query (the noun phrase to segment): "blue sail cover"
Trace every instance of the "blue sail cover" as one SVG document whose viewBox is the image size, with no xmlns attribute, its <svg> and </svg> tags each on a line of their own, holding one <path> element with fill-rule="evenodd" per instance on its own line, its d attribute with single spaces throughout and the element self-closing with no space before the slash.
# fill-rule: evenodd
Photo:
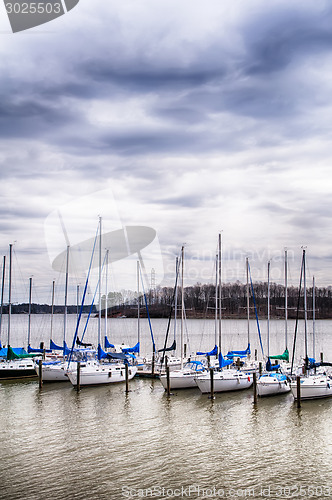
<svg viewBox="0 0 332 500">
<path fill-rule="evenodd" d="M 43 353 L 45 352 L 50 353 L 53 351 L 50 349 L 46 349 L 34 348 L 30 347 L 30 344 L 28 347 L 28 353 Z"/>
<path fill-rule="evenodd" d="M 245 357 L 251 354 L 250 346 L 250 342 L 246 350 L 233 350 L 228 352 L 226 356 L 227 357 L 229 358 L 234 357 Z"/>
<path fill-rule="evenodd" d="M 64 355 L 66 355 L 70 354 L 71 351 L 70 350 L 67 346 L 66 342 L 64 342 L 63 346 L 59 346 L 56 344 L 51 340 L 50 341 L 50 350 L 59 350 L 64 352 Z"/>
<path fill-rule="evenodd" d="M 218 354 L 218 348 L 216 344 L 215 346 L 211 351 L 207 352 L 196 352 L 197 355 L 199 355 L 214 356 Z"/>
<path fill-rule="evenodd" d="M 274 365 L 273 366 L 269 357 L 268 360 L 266 364 L 266 369 L 267 371 L 271 371 L 278 370 L 280 368 L 280 364 Z"/>
<path fill-rule="evenodd" d="M 107 358 L 111 359 L 115 359 L 122 360 L 125 362 L 123 363 L 128 363 L 128 361 L 127 356 L 134 357 L 133 355 L 129 353 L 128 355 L 127 355 L 123 353 L 107 353 Z"/>
<path fill-rule="evenodd" d="M 128 362 L 127 358 L 125 353 L 107 353 L 101 348 L 100 344 L 98 345 L 97 356 L 98 360 L 107 359 L 119 359 L 125 361 L 123 362 Z M 128 356 L 133 356 L 130 354 L 128 354 Z"/>
<path fill-rule="evenodd" d="M 138 342 L 134 347 L 130 348 L 122 348 L 122 352 L 126 354 L 131 353 L 139 353 L 140 343 Z"/>
<path fill-rule="evenodd" d="M 63 351 L 65 356 L 66 354 L 66 356 L 70 354 L 71 352 L 71 351 L 68 347 L 65 341 L 64 343 Z"/>
<path fill-rule="evenodd" d="M 107 353 L 101 348 L 100 344 L 98 344 L 97 355 L 98 360 L 105 359 L 107 358 Z"/>
<path fill-rule="evenodd" d="M 59 350 L 63 351 L 63 346 L 59 346 L 56 344 L 51 340 L 50 341 L 50 349 L 53 350 Z"/>
<path fill-rule="evenodd" d="M 115 346 L 109 342 L 107 336 L 105 336 L 104 345 L 105 343 L 105 349 L 108 348 L 114 348 Z"/>
<path fill-rule="evenodd" d="M 170 347 L 166 348 L 159 349 L 158 352 L 167 352 L 165 351 L 169 352 L 168 351 L 176 350 L 176 341 L 174 340 L 172 345 Z"/>
<path fill-rule="evenodd" d="M 321 366 L 321 363 L 317 362 L 316 361 L 314 358 L 308 358 L 308 367 L 306 368 L 311 369 L 316 368 Z"/>
<path fill-rule="evenodd" d="M 228 365 L 232 364 L 233 361 L 232 360 L 228 360 L 224 359 L 221 352 L 220 351 L 218 359 L 219 361 L 219 368 L 222 369 L 224 367 L 228 366 Z"/>
<path fill-rule="evenodd" d="M 23 348 L 11 348 L 14 353 L 15 354 L 21 356 L 27 355 L 28 354 L 26 350 L 22 347 Z M 2 358 L 6 357 L 7 359 L 8 348 L 4 347 L 0 349 L 0 357 Z"/>
</svg>

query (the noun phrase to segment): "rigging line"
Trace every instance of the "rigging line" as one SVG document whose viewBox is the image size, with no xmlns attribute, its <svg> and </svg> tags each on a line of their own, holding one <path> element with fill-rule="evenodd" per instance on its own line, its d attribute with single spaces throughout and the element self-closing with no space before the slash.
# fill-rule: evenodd
<svg viewBox="0 0 332 500">
<path fill-rule="evenodd" d="M 206 304 L 204 317 L 203 322 L 201 337 L 199 347 L 199 351 L 202 351 L 202 344 L 204 337 L 205 329 L 207 322 L 208 309 L 212 309 L 209 306 L 210 300 L 211 298 L 215 298 L 215 300 L 217 300 L 216 295 L 214 290 L 214 296 L 212 294 L 212 289 L 209 285 L 208 290 L 206 296 Z M 215 258 L 214 260 L 214 264 L 213 268 L 214 274 L 215 275 L 217 264 Z M 215 306 L 213 308 L 215 311 Z"/>
<path fill-rule="evenodd" d="M 295 353 L 295 349 L 297 333 L 298 324 L 299 316 L 300 303 L 301 293 L 302 277 L 303 273 L 304 255 L 303 255 L 301 267 L 300 280 L 298 297 L 297 310 L 296 320 L 295 324 L 295 328 L 293 346 L 292 360 L 291 369 L 291 376 L 293 373 L 293 369 Z"/>
<path fill-rule="evenodd" d="M 88 316 L 86 322 L 84 330 L 82 334 L 81 341 L 82 343 L 87 328 L 89 319 L 91 315 L 97 292 L 98 290 L 99 292 L 99 278 L 98 281 L 96 285 L 95 290 L 93 297 L 92 302 Z M 105 266 L 106 258 L 107 258 L 107 254 L 105 254 L 103 262 L 101 268 L 101 272 L 102 272 Z"/>
<path fill-rule="evenodd" d="M 257 310 L 255 297 L 252 279 L 251 274 L 250 265 L 248 259 L 248 267 L 250 279 L 251 287 L 253 298 L 255 312 L 256 320 L 259 336 L 260 344 L 263 357 L 264 357 L 264 353 L 261 336 L 260 328 L 259 323 Z"/>
<path fill-rule="evenodd" d="M 180 253 L 180 257 L 178 257 L 177 261 L 178 265 L 176 271 L 176 275 L 175 284 L 173 292 L 173 295 L 171 303 L 170 313 L 168 318 L 168 322 L 167 326 L 165 339 L 164 344 L 164 348 L 161 361 L 161 368 L 162 366 L 164 361 L 165 355 L 165 350 L 167 346 L 168 337 L 169 333 L 172 316 L 174 305 L 177 288 L 178 279 L 181 261 L 182 260 L 182 256 Z"/>
<path fill-rule="evenodd" d="M 57 211 L 61 226 L 64 237 L 65 238 L 66 246 L 71 246 L 70 243 L 68 235 L 60 210 L 57 210 Z"/>
<path fill-rule="evenodd" d="M 187 323 L 186 311 L 184 307 L 184 320 L 186 335 L 188 348 L 187 353 L 189 350 L 189 354 L 191 351 L 190 342 L 188 330 Z"/>
<path fill-rule="evenodd" d="M 142 286 L 144 299 L 147 312 L 149 327 L 152 341 L 153 347 L 153 353 L 155 353 L 156 352 L 156 348 L 154 339 L 152 327 L 151 320 L 148 307 L 144 284 L 143 278 L 141 270 L 141 266 L 139 266 L 139 272 L 141 279 Z"/>
<path fill-rule="evenodd" d="M 99 231 L 99 222 L 98 224 L 96 234 L 93 247 L 92 254 L 90 259 L 90 263 L 87 275 L 87 277 L 83 294 L 82 299 L 79 315 L 78 315 L 76 327 L 74 336 L 73 341 L 72 347 L 69 358 L 68 366 L 68 368 L 71 361 L 73 351 L 78 333 L 79 326 L 83 310 L 84 302 L 87 290 L 89 278 L 93 260 L 96 244 Z"/>
</svg>

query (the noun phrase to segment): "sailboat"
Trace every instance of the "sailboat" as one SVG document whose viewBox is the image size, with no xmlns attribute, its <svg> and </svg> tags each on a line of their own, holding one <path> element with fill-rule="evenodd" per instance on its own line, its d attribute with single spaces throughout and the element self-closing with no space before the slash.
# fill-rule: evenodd
<svg viewBox="0 0 332 500">
<path fill-rule="evenodd" d="M 330 397 L 332 396 L 332 376 L 325 372 L 319 373 L 309 373 L 312 369 L 316 371 L 318 367 L 331 364 L 329 363 L 316 363 L 314 358 L 308 358 L 307 319 L 307 301 L 306 278 L 306 269 L 305 250 L 303 247 L 303 254 L 301 272 L 301 279 L 303 273 L 304 291 L 304 323 L 305 355 L 303 368 L 305 375 L 300 378 L 300 399 L 316 399 Z M 291 390 L 294 398 L 296 401 L 298 397 L 297 390 L 297 381 L 293 380 L 291 383 Z"/>
<path fill-rule="evenodd" d="M 201 362 L 195 360 L 184 363 L 184 337 L 183 333 L 184 311 L 183 274 L 184 276 L 184 248 L 182 245 L 181 254 L 181 344 L 180 367 L 181 368 L 170 371 L 168 376 L 166 373 L 160 374 L 160 380 L 165 390 L 167 389 L 168 381 L 170 390 L 178 389 L 193 388 L 197 388 L 196 378 L 206 371 L 206 369 Z"/>
<path fill-rule="evenodd" d="M 8 330 L 7 347 L 2 347 L 0 350 L 0 380 L 13 379 L 20 379 L 29 377 L 36 377 L 35 366 L 32 358 L 36 357 L 36 354 L 30 354 L 26 352 L 24 348 L 12 348 L 10 345 L 11 323 L 11 307 L 12 303 L 11 294 L 12 268 L 12 243 L 9 246 L 10 251 L 9 258 L 9 289 L 8 312 Z M 3 272 L 3 282 L 4 284 L 5 270 L 5 266 Z M 4 267 L 5 265 L 5 258 L 4 260 Z"/>
<path fill-rule="evenodd" d="M 42 362 L 42 382 L 68 382 L 67 369 L 68 368 L 66 358 L 70 352 L 66 344 L 67 316 L 67 306 L 68 284 L 69 255 L 70 248 L 68 244 L 66 255 L 66 267 L 65 290 L 64 313 L 64 324 L 63 343 L 63 347 L 56 345 L 51 339 L 50 345 L 51 349 L 57 349 L 62 350 L 63 354 L 62 359 L 46 360 Z M 38 374 L 38 368 L 37 364 L 35 368 Z M 52 304 L 53 302 L 53 295 L 52 297 Z"/>
<path fill-rule="evenodd" d="M 225 359 L 222 354 L 221 349 L 221 234 L 219 234 L 218 247 L 219 277 L 218 295 L 219 325 L 219 353 L 218 357 L 219 367 L 214 369 L 213 376 L 214 392 L 226 392 L 249 388 L 253 382 L 253 377 L 251 373 L 247 373 L 238 369 L 229 367 L 233 364 L 233 359 Z M 211 375 L 208 370 L 195 378 L 195 381 L 200 391 L 205 394 L 211 392 Z"/>
<path fill-rule="evenodd" d="M 70 363 L 72 354 L 77 336 L 77 328 L 75 333 L 71 355 L 69 357 L 67 374 L 69 379 L 73 386 L 77 386 L 79 381 L 81 386 L 97 385 L 114 383 L 126 381 L 126 364 L 128 364 L 128 358 L 131 354 L 119 353 L 106 353 L 101 347 L 101 278 L 102 264 L 101 260 L 102 238 L 102 221 L 100 216 L 99 221 L 99 278 L 98 282 L 99 298 L 98 331 L 98 341 L 97 358 L 84 360 L 83 362 L 78 361 L 80 364 L 80 379 L 78 382 L 78 375 L 77 364 L 73 368 Z M 137 367 L 131 364 L 128 368 L 128 380 L 131 380 L 136 375 Z"/>
<path fill-rule="evenodd" d="M 270 260 L 268 263 L 268 292 L 267 297 L 268 301 L 267 312 L 267 343 L 268 359 L 266 365 L 266 372 L 260 376 L 257 382 L 257 392 L 259 396 L 269 396 L 290 392 L 290 385 L 287 376 L 279 371 L 280 367 L 280 364 L 276 365 L 271 365 L 270 348 L 270 275 Z M 285 351 L 282 358 L 285 359 L 288 352 Z M 273 359 L 281 359 L 277 356 L 274 356 Z"/>
</svg>

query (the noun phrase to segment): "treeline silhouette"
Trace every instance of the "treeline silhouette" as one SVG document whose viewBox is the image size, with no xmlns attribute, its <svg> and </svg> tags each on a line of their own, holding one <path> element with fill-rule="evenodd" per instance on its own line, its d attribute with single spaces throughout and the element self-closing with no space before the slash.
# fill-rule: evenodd
<svg viewBox="0 0 332 500">
<path fill-rule="evenodd" d="M 215 318 L 215 284 L 202 284 L 198 283 L 184 288 L 184 302 L 187 318 Z M 224 284 L 221 288 L 222 318 L 247 318 L 247 285 L 237 282 Z M 172 303 L 174 304 L 174 289 L 170 287 L 157 287 L 148 291 L 145 298 L 140 295 L 140 316 L 147 317 L 146 302 L 150 317 L 169 317 Z M 129 290 L 123 290 L 119 292 L 112 292 L 108 293 L 107 310 L 109 316 L 117 316 L 136 317 L 138 304 L 137 292 Z M 325 319 L 332 318 L 332 286 L 320 288 L 315 287 L 315 311 L 316 319 Z M 285 318 L 285 286 L 273 283 L 270 286 L 270 318 Z M 304 318 L 303 294 L 305 293 L 302 288 L 299 301 L 299 287 L 290 286 L 287 291 L 288 313 L 288 318 L 295 319 L 299 302 L 299 318 Z M 254 296 L 259 318 L 267 318 L 268 286 L 266 282 L 253 283 Z M 47 304 L 31 304 L 31 314 L 51 314 L 51 306 Z M 307 306 L 308 318 L 312 318 L 313 288 L 307 288 Z M 28 313 L 29 304 L 14 304 L 12 308 L 12 314 Z M 253 296 L 251 286 L 249 291 L 250 311 L 250 317 L 255 317 Z M 77 305 L 69 305 L 67 309 L 68 314 L 77 314 Z M 64 306 L 56 305 L 54 309 L 54 314 L 63 314 Z M 177 306 L 179 311 L 181 304 L 181 293 L 179 289 L 178 293 Z M 105 294 L 102 298 L 102 309 L 105 310 L 106 301 Z M 90 305 L 85 305 L 83 311 L 86 315 L 90 310 Z M 8 306 L 3 306 L 3 314 L 8 313 Z M 98 303 L 92 310 L 95 315 L 98 310 Z"/>
<path fill-rule="evenodd" d="M 184 302 L 187 318 L 200 318 L 204 317 L 211 318 L 215 317 L 215 284 L 198 284 L 184 288 Z M 221 290 L 222 318 L 247 318 L 247 285 L 237 282 L 222 285 Z M 170 287 L 159 287 L 148 292 L 146 298 L 150 317 L 168 317 L 174 296 L 174 289 Z M 137 314 L 137 293 L 126 290 L 115 293 L 108 294 L 108 310 L 110 315 L 123 315 L 134 318 Z M 249 297 L 250 317 L 255 316 L 253 295 L 254 296 L 259 318 L 267 318 L 268 287 L 267 283 L 253 283 L 253 292 L 249 287 Z M 322 288 L 315 287 L 315 311 L 316 319 L 323 319 L 332 318 L 332 286 Z M 270 318 L 285 318 L 285 286 L 272 283 L 270 287 Z M 287 290 L 287 304 L 288 318 L 295 319 L 299 308 L 299 318 L 304 318 L 304 309 L 303 300 L 304 292 L 302 288 L 299 299 L 299 288 L 291 286 Z M 312 317 L 313 288 L 307 288 L 307 308 L 308 318 Z M 141 296 L 140 301 L 140 316 L 147 316 L 145 301 Z M 181 304 L 181 295 L 179 291 L 177 303 L 179 308 Z M 105 296 L 103 296 L 102 305 L 105 309 Z"/>
</svg>

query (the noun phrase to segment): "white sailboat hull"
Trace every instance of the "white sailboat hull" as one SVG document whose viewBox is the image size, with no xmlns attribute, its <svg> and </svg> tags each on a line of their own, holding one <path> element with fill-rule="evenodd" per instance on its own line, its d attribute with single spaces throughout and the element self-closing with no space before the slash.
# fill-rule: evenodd
<svg viewBox="0 0 332 500">
<path fill-rule="evenodd" d="M 117 363 L 111 364 L 100 364 L 97 363 L 93 364 L 82 364 L 80 370 L 80 386 L 97 385 L 125 382 L 125 365 Z M 77 384 L 77 369 L 74 369 L 67 372 L 69 380 L 75 387 Z M 136 375 L 137 367 L 132 365 L 128 367 L 128 379 L 131 380 Z"/>
<path fill-rule="evenodd" d="M 224 392 L 240 390 L 247 389 L 252 386 L 253 382 L 253 376 L 249 373 L 247 374 L 237 370 L 226 370 L 218 372 L 214 372 L 214 392 Z M 208 373 L 203 376 L 196 377 L 196 383 L 198 387 L 203 394 L 211 392 L 211 384 L 210 373 Z"/>
<path fill-rule="evenodd" d="M 181 358 L 169 357 L 167 361 L 167 365 L 169 368 L 170 372 L 181 369 Z M 154 371 L 156 372 L 160 372 L 165 370 L 165 359 L 162 365 L 161 364 L 159 360 L 156 360 L 154 364 Z M 144 357 L 143 362 L 144 365 L 146 370 L 151 370 L 152 368 L 152 361 L 151 359 L 147 359 L 147 361 Z M 184 363 L 188 360 L 183 360 L 182 363 Z"/>
<path fill-rule="evenodd" d="M 68 363 L 61 362 L 56 364 L 42 365 L 42 382 L 69 382 L 69 379 L 67 375 Z M 36 371 L 38 375 L 39 366 L 36 366 Z M 75 365 L 76 367 L 76 362 Z"/>
<path fill-rule="evenodd" d="M 172 390 L 176 389 L 197 388 L 196 378 L 198 378 L 201 376 L 196 371 L 180 370 L 176 370 L 169 373 L 169 377 L 170 389 Z M 160 380 L 165 390 L 167 389 L 167 378 L 166 374 L 160 375 Z"/>
<path fill-rule="evenodd" d="M 321 398 L 332 397 L 332 378 L 328 376 L 324 375 L 312 375 L 305 378 L 301 378 L 300 389 L 300 399 L 316 399 Z M 293 396 L 296 401 L 297 397 L 297 381 L 291 383 L 291 389 Z"/>
<path fill-rule="evenodd" d="M 287 378 L 279 374 L 271 375 L 265 375 L 261 376 L 257 382 L 257 392 L 260 397 L 267 396 L 271 396 L 290 392 L 291 388 Z"/>
<path fill-rule="evenodd" d="M 34 362 L 30 359 L 16 359 L 8 361 L 6 360 L 0 362 L 0 380 L 13 379 L 25 378 L 32 377 L 36 377 L 37 375 L 35 371 Z"/>
</svg>

